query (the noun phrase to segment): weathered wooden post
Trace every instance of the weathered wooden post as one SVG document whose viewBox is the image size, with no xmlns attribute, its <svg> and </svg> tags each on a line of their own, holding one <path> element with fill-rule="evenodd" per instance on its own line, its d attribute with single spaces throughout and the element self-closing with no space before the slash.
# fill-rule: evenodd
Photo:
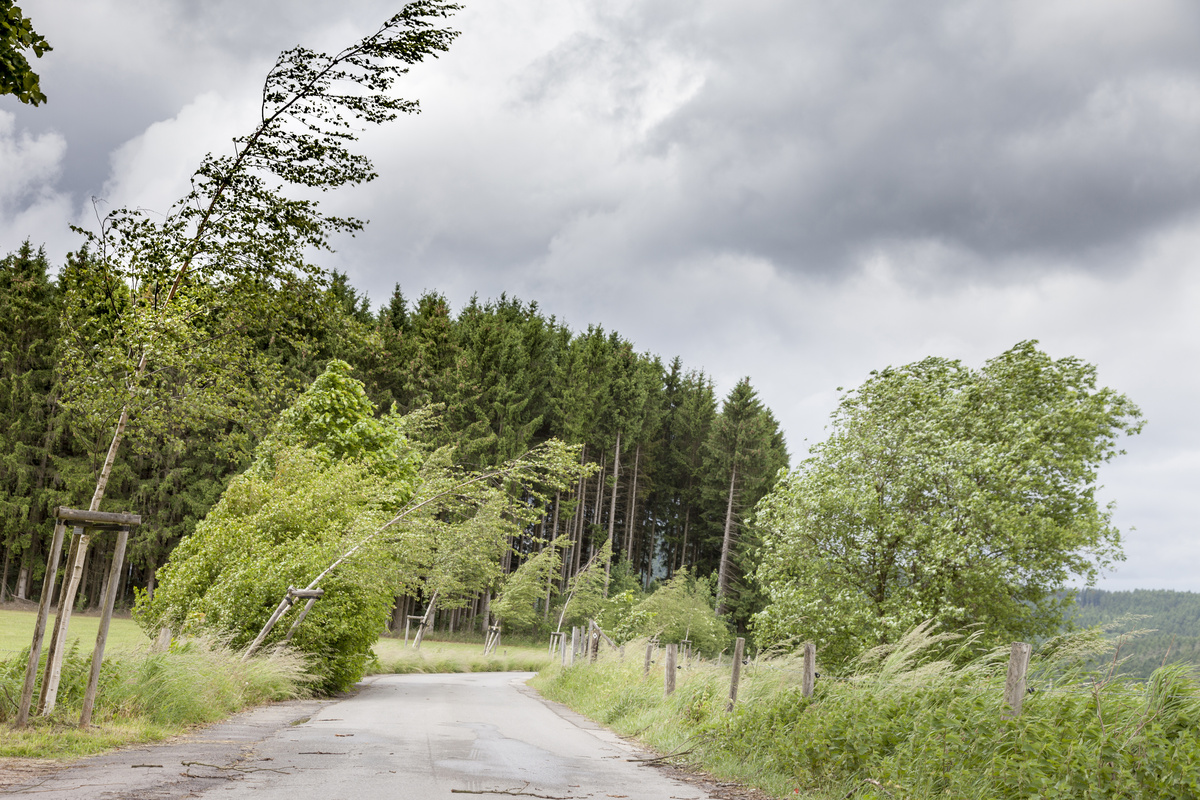
<svg viewBox="0 0 1200 800">
<path fill-rule="evenodd" d="M 303 598 L 318 598 L 323 596 L 323 589 L 298 589 L 294 586 L 290 586 L 278 606 L 259 633 L 246 650 L 241 658 L 243 662 L 248 661 L 255 653 L 277 623 L 293 605 L 296 599 Z"/>
<path fill-rule="evenodd" d="M 727 712 L 732 712 L 736 703 L 741 669 L 744 653 L 745 638 L 739 636 L 735 642 L 729 697 L 727 708 Z"/>
<path fill-rule="evenodd" d="M 56 524 L 49 556 L 47 571 L 44 578 L 35 626 L 18 713 L 15 723 L 18 728 L 27 724 L 35 685 L 43 640 L 51 601 L 55 586 L 65 530 L 65 525 L 60 519 Z"/>
<path fill-rule="evenodd" d="M 804 697 L 811 697 L 814 691 L 816 675 L 815 670 L 815 644 L 810 642 L 803 645 L 803 664 L 802 693 Z"/>
<path fill-rule="evenodd" d="M 654 643 L 648 642 L 646 646 L 644 665 L 644 677 L 648 676 L 649 674 L 652 661 L 652 656 L 654 649 Z"/>
<path fill-rule="evenodd" d="M 675 689 L 676 681 L 677 644 L 672 643 L 666 645 L 665 652 L 664 696 L 669 697 Z"/>
<path fill-rule="evenodd" d="M 599 626 L 593 621 L 589 621 L 589 661 L 593 663 L 597 660 L 599 651 L 600 641 L 600 633 Z"/>
<path fill-rule="evenodd" d="M 290 642 L 295 632 L 311 610 L 317 600 L 323 596 L 323 589 L 314 589 L 312 590 L 297 590 L 293 596 L 298 597 L 308 597 L 307 602 L 289 629 L 284 640 L 285 644 Z"/>
<path fill-rule="evenodd" d="M 71 612 L 83 569 L 83 557 L 92 531 L 124 530 L 127 539 L 129 528 L 140 524 L 141 518 L 136 514 L 78 510 L 62 507 L 55 507 L 55 518 L 63 523 L 75 523 L 72 544 L 72 554 L 68 556 L 67 571 L 64 575 L 57 618 L 51 642 L 39 700 L 39 713 L 49 715 L 55 708 Z M 100 637 L 106 638 L 108 625 L 111 619 L 111 606 L 103 616 L 92 668 L 98 674 L 99 666 L 98 659 L 102 659 L 104 645 Z M 113 600 L 117 584 L 112 584 Z M 53 583 L 53 575 L 46 578 Z M 118 579 L 120 566 L 116 566 Z M 123 562 L 123 547 L 120 556 Z"/>
<path fill-rule="evenodd" d="M 1006 707 L 1002 714 L 1002 718 L 1011 719 L 1020 715 L 1026 690 L 1026 676 L 1032 649 L 1030 644 L 1022 642 L 1013 642 L 1011 649 L 1005 686 L 1004 701 Z"/>
<path fill-rule="evenodd" d="M 438 590 L 435 590 L 432 595 L 419 625 L 412 645 L 413 649 L 419 650 L 426 630 L 428 627 L 432 626 L 435 620 L 436 604 L 438 597 Z M 490 611 L 484 622 L 487 626 L 490 622 Z"/>
<path fill-rule="evenodd" d="M 95 700 L 104 652 L 122 569 L 130 528 L 126 526 L 119 529 L 105 589 L 102 614 L 93 653 L 88 683 L 83 701 L 80 719 L 80 727 L 87 727 L 90 723 Z"/>
<path fill-rule="evenodd" d="M 56 703 L 58 676 L 55 669 L 56 664 L 61 669 L 62 649 L 65 645 L 71 610 L 79 580 L 72 582 L 78 551 L 82 543 L 86 548 L 86 540 L 83 527 L 74 525 L 70 544 L 64 564 L 64 572 L 58 594 L 58 601 L 54 624 L 47 648 L 47 655 L 37 707 L 37 713 L 45 715 L 52 711 Z"/>
<path fill-rule="evenodd" d="M 572 626 L 572 631 L 569 666 L 573 665 L 579 649 L 580 630 L 578 626 Z"/>
</svg>

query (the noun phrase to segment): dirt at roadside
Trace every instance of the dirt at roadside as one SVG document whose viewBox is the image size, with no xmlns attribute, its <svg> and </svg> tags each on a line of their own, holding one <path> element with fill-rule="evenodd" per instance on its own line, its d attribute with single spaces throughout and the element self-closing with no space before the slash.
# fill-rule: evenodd
<svg viewBox="0 0 1200 800">
<path fill-rule="evenodd" d="M 692 785 L 714 797 L 723 800 L 777 800 L 774 796 L 756 788 L 737 783 L 721 780 L 697 767 L 675 765 L 659 762 L 648 766 L 660 770 L 669 777 Z"/>
</svg>

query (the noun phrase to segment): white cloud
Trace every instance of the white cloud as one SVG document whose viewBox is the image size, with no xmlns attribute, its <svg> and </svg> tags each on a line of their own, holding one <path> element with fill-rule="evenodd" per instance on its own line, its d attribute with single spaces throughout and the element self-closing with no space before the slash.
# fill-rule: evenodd
<svg viewBox="0 0 1200 800">
<path fill-rule="evenodd" d="M 61 173 L 61 165 L 67 146 L 64 136 L 53 132 L 35 136 L 23 131 L 18 132 L 14 115 L 0 110 L 0 252 L 6 253 L 16 249 L 27 237 L 37 246 L 48 239 L 60 237 L 65 232 L 70 205 L 68 196 L 55 188 Z"/>
<path fill-rule="evenodd" d="M 110 157 L 111 173 L 102 193 L 106 204 L 144 208 L 152 212 L 164 213 L 188 191 L 190 179 L 206 153 L 233 154 L 232 138 L 252 128 L 257 108 L 250 97 L 230 98 L 207 91 L 188 103 L 171 119 L 153 123 L 144 131 L 117 148 Z"/>
</svg>

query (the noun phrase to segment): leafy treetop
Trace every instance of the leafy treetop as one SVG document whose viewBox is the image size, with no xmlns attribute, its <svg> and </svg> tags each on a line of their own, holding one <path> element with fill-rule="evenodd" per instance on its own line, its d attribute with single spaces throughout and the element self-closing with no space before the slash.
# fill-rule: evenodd
<svg viewBox="0 0 1200 800">
<path fill-rule="evenodd" d="M 769 597 L 755 623 L 762 641 L 816 640 L 831 661 L 852 657 L 864 648 L 888 642 L 928 618 L 950 629 L 976 625 L 995 643 L 1055 632 L 1070 598 L 1059 591 L 1071 575 L 1089 583 L 1121 554 L 1120 535 L 1095 497 L 1098 466 L 1117 455 L 1116 437 L 1138 433 L 1143 423 L 1139 409 L 1124 395 L 1097 385 L 1095 367 L 1075 358 L 1052 359 L 1027 340 L 973 371 L 957 361 L 935 358 L 874 373 L 862 386 L 844 396 L 833 416 L 833 434 L 759 503 L 753 520 L 763 535 L 763 559 L 757 575 Z"/>
<path fill-rule="evenodd" d="M 23 15 L 22 10 L 10 0 L 0 0 L 0 94 L 14 94 L 20 102 L 35 106 L 45 103 L 47 99 L 40 86 L 40 78 L 32 69 L 26 56 L 22 51 L 29 50 L 38 58 L 52 49 L 46 40 L 33 29 L 31 20 Z"/>
</svg>

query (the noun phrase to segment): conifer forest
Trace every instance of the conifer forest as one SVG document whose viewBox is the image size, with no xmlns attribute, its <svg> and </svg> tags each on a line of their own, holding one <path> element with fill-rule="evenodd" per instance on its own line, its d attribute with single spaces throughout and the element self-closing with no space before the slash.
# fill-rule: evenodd
<svg viewBox="0 0 1200 800">
<path fill-rule="evenodd" d="M 579 448 L 589 473 L 540 509 L 536 521 L 513 539 L 501 571 L 509 575 L 558 536 L 569 541 L 556 582 L 564 588 L 605 542 L 611 542 L 615 572 L 644 588 L 686 569 L 695 575 L 719 577 L 730 616 L 743 624 L 761 605 L 745 576 L 753 570 L 754 537 L 740 520 L 768 490 L 789 456 L 778 423 L 746 377 L 721 398 L 701 366 L 638 350 L 633 342 L 596 324 L 579 330 L 518 298 L 474 299 L 457 311 L 436 291 L 410 300 L 400 286 L 376 309 L 340 274 L 313 274 L 257 309 L 264 332 L 244 362 L 249 389 L 191 381 L 141 413 L 157 419 L 130 434 L 127 453 L 114 464 L 102 508 L 135 511 L 145 520 L 134 532 L 118 595 L 120 605 L 131 606 L 137 593 L 155 591 L 155 572 L 220 497 L 229 480 L 244 469 L 274 420 L 335 358 L 348 362 L 380 413 L 432 409 L 435 445 L 450 445 L 458 466 L 474 470 L 496 466 L 554 437 Z M 0 600 L 37 598 L 42 582 L 55 505 L 82 504 L 98 479 L 116 413 L 78 399 L 81 373 L 63 360 L 87 358 L 90 336 L 106 335 L 98 321 L 120 300 L 100 263 L 83 249 L 56 271 L 41 252 L 27 242 L 0 262 L 0 437 L 0 577 Z M 108 555 L 99 547 L 90 551 L 76 606 L 83 609 L 98 604 Z M 481 629 L 484 592 L 446 613 L 439 626 Z M 395 619 L 420 610 L 422 598 L 398 595 Z"/>
</svg>

